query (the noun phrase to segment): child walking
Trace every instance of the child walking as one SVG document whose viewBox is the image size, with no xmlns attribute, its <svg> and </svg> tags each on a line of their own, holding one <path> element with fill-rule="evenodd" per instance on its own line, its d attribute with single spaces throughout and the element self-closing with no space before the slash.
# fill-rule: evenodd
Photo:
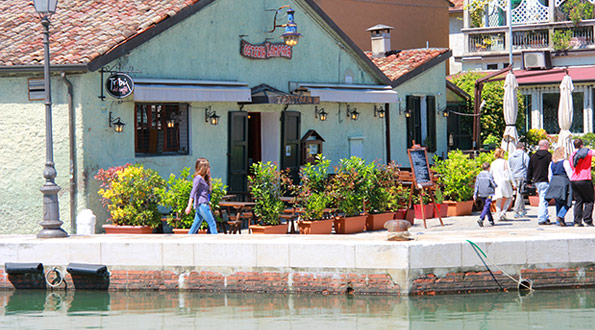
<svg viewBox="0 0 595 330">
<path fill-rule="evenodd" d="M 193 205 L 195 210 L 195 217 L 192 225 L 189 231 L 189 234 L 196 234 L 202 221 L 206 221 L 208 225 L 211 234 L 217 234 L 217 230 L 215 221 L 210 209 L 209 200 L 211 190 L 210 179 L 211 179 L 210 166 L 208 160 L 204 158 L 199 158 L 196 162 L 193 183 L 193 187 L 191 192 L 186 210 L 185 209 L 186 214 L 190 214 Z"/>
<path fill-rule="evenodd" d="M 490 164 L 486 162 L 482 166 L 482 171 L 478 175 L 475 182 L 474 197 L 473 195 L 474 200 L 479 199 L 483 201 L 483 209 L 480 217 L 477 222 L 480 227 L 483 227 L 483 221 L 487 215 L 488 220 L 493 227 L 494 221 L 490 210 L 492 199 L 495 193 L 496 183 L 495 185 L 494 179 L 490 171 Z"/>
</svg>

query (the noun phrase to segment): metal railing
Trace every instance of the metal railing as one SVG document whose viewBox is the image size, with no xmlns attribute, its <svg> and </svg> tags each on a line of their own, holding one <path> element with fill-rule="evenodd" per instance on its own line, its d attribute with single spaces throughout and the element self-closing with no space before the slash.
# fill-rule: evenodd
<svg viewBox="0 0 595 330">
<path fill-rule="evenodd" d="M 512 42 L 514 50 L 525 49 L 548 48 L 550 43 L 549 40 L 549 30 L 531 30 L 527 31 L 521 31 L 513 32 Z"/>
</svg>

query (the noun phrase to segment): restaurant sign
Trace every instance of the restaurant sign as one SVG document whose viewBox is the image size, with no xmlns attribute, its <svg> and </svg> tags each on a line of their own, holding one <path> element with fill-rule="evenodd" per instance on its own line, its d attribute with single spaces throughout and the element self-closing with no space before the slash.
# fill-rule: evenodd
<svg viewBox="0 0 595 330">
<path fill-rule="evenodd" d="M 281 95 L 276 97 L 276 103 L 279 104 L 289 104 L 293 105 L 306 104 L 317 104 L 321 103 L 319 97 L 306 96 L 302 95 L 294 95 L 288 94 L 286 95 Z"/>
<path fill-rule="evenodd" d="M 107 79 L 105 83 L 105 87 L 108 94 L 115 98 L 121 99 L 125 98 L 131 94 L 134 90 L 134 82 L 130 76 L 126 74 L 122 73 L 112 73 Z"/>
<path fill-rule="evenodd" d="M 292 57 L 292 47 L 287 45 L 283 43 L 274 43 L 266 42 L 262 44 L 256 45 L 251 44 L 244 40 L 241 40 L 241 48 L 240 50 L 241 56 L 246 57 L 252 59 L 266 59 L 280 57 L 291 59 Z"/>
</svg>

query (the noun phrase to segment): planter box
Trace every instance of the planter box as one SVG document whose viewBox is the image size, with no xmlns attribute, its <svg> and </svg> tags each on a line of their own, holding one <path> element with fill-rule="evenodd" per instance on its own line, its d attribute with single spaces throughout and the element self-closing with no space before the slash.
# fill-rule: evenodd
<svg viewBox="0 0 595 330">
<path fill-rule="evenodd" d="M 407 211 L 407 209 L 399 209 L 401 210 L 397 210 L 394 214 L 394 219 L 406 219 Z"/>
<path fill-rule="evenodd" d="M 456 216 L 471 215 L 473 207 L 474 202 L 475 201 L 472 200 L 468 201 L 457 202 L 451 201 L 445 201 L 444 203 L 448 205 L 447 217 L 448 216 Z"/>
<path fill-rule="evenodd" d="M 188 234 L 189 230 L 189 229 L 173 228 L 173 233 L 176 234 Z"/>
<path fill-rule="evenodd" d="M 256 225 L 250 225 L 249 227 L 253 234 L 286 234 L 287 232 L 287 224 L 283 224 L 279 225 L 272 225 L 268 226 Z"/>
<path fill-rule="evenodd" d="M 299 233 L 308 235 L 309 234 L 331 234 L 333 226 L 333 219 L 326 220 L 306 221 L 299 221 L 298 223 Z"/>
<path fill-rule="evenodd" d="M 436 204 L 437 207 L 441 218 L 444 218 L 448 216 L 448 206 L 446 203 L 442 203 L 440 204 Z"/>
<path fill-rule="evenodd" d="M 538 207 L 539 205 L 539 196 L 537 195 L 533 196 L 528 196 L 530 206 Z M 548 202 L 548 205 L 555 205 L 555 201 L 556 200 L 552 199 Z"/>
<path fill-rule="evenodd" d="M 393 219 L 394 217 L 394 213 L 392 212 L 386 212 L 388 213 L 373 214 L 369 214 L 366 220 L 366 231 L 372 231 L 384 229 L 384 224 L 388 221 Z"/>
<path fill-rule="evenodd" d="M 492 213 L 496 212 L 496 201 L 492 201 L 490 208 L 490 210 Z M 511 202 L 507 211 L 511 211 L 513 207 L 513 203 Z M 503 205 L 503 201 L 501 201 L 501 208 Z"/>
<path fill-rule="evenodd" d="M 115 225 L 111 225 L 107 224 L 102 226 L 107 234 L 152 234 L 153 230 L 150 226 L 137 226 Z"/>
<path fill-rule="evenodd" d="M 423 207 L 424 213 L 422 217 L 422 210 L 421 205 L 417 204 L 414 205 L 415 215 L 415 219 L 429 219 L 434 217 L 434 208 L 432 203 L 426 205 L 424 205 L 424 209 Z"/>
<path fill-rule="evenodd" d="M 367 215 L 363 215 L 359 216 L 349 217 L 344 217 L 338 218 L 334 220 L 335 234 L 346 234 L 363 232 L 365 228 L 366 223 Z"/>
</svg>

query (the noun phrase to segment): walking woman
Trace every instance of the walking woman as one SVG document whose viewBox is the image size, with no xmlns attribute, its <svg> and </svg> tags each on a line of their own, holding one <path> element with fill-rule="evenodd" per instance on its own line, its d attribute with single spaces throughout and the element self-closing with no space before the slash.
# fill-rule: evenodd
<svg viewBox="0 0 595 330">
<path fill-rule="evenodd" d="M 195 209 L 195 217 L 192 225 L 189 231 L 189 234 L 196 234 L 202 221 L 206 221 L 208 225 L 211 234 L 217 234 L 217 230 L 215 221 L 209 205 L 209 200 L 211 189 L 210 181 L 211 177 L 210 166 L 208 160 L 204 158 L 199 158 L 196 162 L 193 183 L 193 187 L 189 198 L 188 205 L 185 211 L 187 215 L 190 214 L 193 205 Z"/>
<path fill-rule="evenodd" d="M 507 161 L 503 158 L 505 151 L 501 148 L 497 148 L 494 153 L 496 159 L 491 163 L 490 172 L 494 179 L 496 186 L 494 197 L 496 201 L 496 218 L 501 221 L 506 221 L 506 213 L 512 201 L 513 192 L 512 183 L 512 176 Z"/>
<path fill-rule="evenodd" d="M 572 175 L 572 169 L 569 160 L 566 159 L 565 151 L 565 147 L 558 147 L 554 152 L 552 159 L 550 163 L 548 172 L 549 188 L 545 196 L 546 200 L 554 199 L 556 204 L 557 225 L 562 226 L 566 226 L 564 218 L 566 214 L 572 205 L 572 190 L 569 179 Z"/>
</svg>

